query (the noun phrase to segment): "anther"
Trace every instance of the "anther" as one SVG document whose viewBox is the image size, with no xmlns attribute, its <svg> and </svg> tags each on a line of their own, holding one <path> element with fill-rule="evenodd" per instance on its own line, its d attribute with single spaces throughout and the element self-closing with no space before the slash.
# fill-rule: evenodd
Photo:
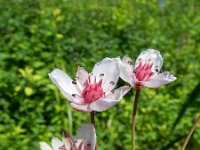
<svg viewBox="0 0 200 150">
<path fill-rule="evenodd" d="M 73 79 L 72 84 L 77 84 L 75 80 L 74 81 Z"/>
<path fill-rule="evenodd" d="M 104 76 L 103 72 L 102 74 L 101 72 L 100 77 Z"/>
<path fill-rule="evenodd" d="M 113 85 L 116 83 L 113 81 L 111 81 L 110 84 Z"/>
<path fill-rule="evenodd" d="M 128 61 L 128 64 L 132 65 L 134 64 L 130 61 Z"/>
<path fill-rule="evenodd" d="M 152 59 L 148 59 L 149 63 L 151 60 Z"/>
<path fill-rule="evenodd" d="M 159 72 L 159 70 L 157 69 L 154 70 L 157 72 Z"/>
<path fill-rule="evenodd" d="M 77 96 L 75 95 L 77 94 L 72 94 L 73 97 Z"/>
<path fill-rule="evenodd" d="M 115 91 L 113 90 L 110 91 L 114 94 Z"/>
<path fill-rule="evenodd" d="M 66 150 L 65 145 L 63 145 L 59 147 L 59 150 Z"/>
</svg>

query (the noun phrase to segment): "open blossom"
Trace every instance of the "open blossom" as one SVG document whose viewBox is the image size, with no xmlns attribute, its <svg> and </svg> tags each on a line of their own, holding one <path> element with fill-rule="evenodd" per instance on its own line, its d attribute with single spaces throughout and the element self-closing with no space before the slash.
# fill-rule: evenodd
<svg viewBox="0 0 200 150">
<path fill-rule="evenodd" d="M 92 73 L 88 73 L 84 68 L 80 67 L 78 69 L 76 74 L 76 78 L 73 80 L 66 74 L 61 70 L 60 69 L 56 69 L 49 73 L 49 76 L 53 83 L 57 85 L 57 86 L 61 92 L 67 99 L 71 101 L 71 107 L 77 110 L 85 112 L 98 111 L 103 111 L 108 109 L 119 102 L 123 97 L 130 89 L 130 88 L 126 86 L 113 90 L 119 78 L 120 72 L 117 59 L 105 58 L 100 62 L 95 65 L 92 71 Z"/>
<path fill-rule="evenodd" d="M 40 149 L 43 150 L 95 150 L 96 140 L 96 136 L 94 126 L 91 124 L 84 124 L 79 130 L 78 128 L 77 136 L 77 140 L 73 140 L 73 138 L 65 131 L 64 130 L 62 131 L 63 133 L 62 141 L 55 137 L 53 138 L 51 142 L 52 148 L 45 142 L 40 142 Z"/>
<path fill-rule="evenodd" d="M 162 72 L 160 71 L 163 63 L 163 59 L 159 51 L 152 49 L 146 49 L 148 50 L 142 52 L 138 57 L 136 60 L 135 65 L 133 64 L 131 59 L 128 56 L 124 56 L 122 60 L 123 61 L 119 61 L 121 73 L 120 71 L 120 77 L 125 81 L 129 83 L 133 88 L 140 89 L 144 87 L 155 88 L 159 87 L 163 85 L 171 82 L 177 79 L 168 71 Z"/>
</svg>

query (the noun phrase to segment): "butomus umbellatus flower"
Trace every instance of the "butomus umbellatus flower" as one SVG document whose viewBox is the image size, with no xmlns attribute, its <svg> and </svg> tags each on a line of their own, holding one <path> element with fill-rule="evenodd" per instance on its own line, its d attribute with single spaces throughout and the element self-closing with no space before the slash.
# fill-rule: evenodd
<svg viewBox="0 0 200 150">
<path fill-rule="evenodd" d="M 177 79 L 168 71 L 160 72 L 162 71 L 160 71 L 163 64 L 163 59 L 159 51 L 152 49 L 146 49 L 148 50 L 144 51 L 141 53 L 140 54 L 136 60 L 135 64 L 133 64 L 131 58 L 127 57 L 129 56 L 124 56 L 122 60 L 120 62 L 119 60 L 120 72 L 120 77 L 125 81 L 129 83 L 133 88 L 140 89 L 144 87 L 155 88 L 159 87 L 163 85 L 171 82 Z"/>
<path fill-rule="evenodd" d="M 51 142 L 51 146 L 50 146 L 45 142 L 40 142 L 40 149 L 43 150 L 95 150 L 96 140 L 96 135 L 94 127 L 92 124 L 83 124 L 83 125 L 79 130 L 78 128 L 77 134 L 77 138 L 75 141 L 66 131 L 62 130 L 63 138 L 62 136 L 62 141 L 57 138 L 56 137 L 52 138 Z"/>
<path fill-rule="evenodd" d="M 124 86 L 114 90 L 113 89 L 116 85 L 117 82 L 119 78 L 120 72 L 117 59 L 106 58 L 102 60 L 103 61 L 97 63 L 94 67 L 91 73 L 88 73 L 84 68 L 80 67 L 79 66 L 76 74 L 76 78 L 73 80 L 66 74 L 61 70 L 60 69 L 56 69 L 49 73 L 49 76 L 53 83 L 57 85 L 57 86 L 61 92 L 67 99 L 71 101 L 71 107 L 77 110 L 86 112 L 99 111 L 103 111 L 108 109 L 119 102 L 123 97 L 130 89 L 128 86 Z"/>
</svg>

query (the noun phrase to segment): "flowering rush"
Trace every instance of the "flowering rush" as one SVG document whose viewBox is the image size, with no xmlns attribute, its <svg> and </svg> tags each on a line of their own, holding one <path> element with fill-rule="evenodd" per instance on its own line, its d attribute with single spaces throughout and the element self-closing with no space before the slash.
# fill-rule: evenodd
<svg viewBox="0 0 200 150">
<path fill-rule="evenodd" d="M 141 53 L 140 54 L 136 60 L 135 65 L 132 62 L 131 58 L 127 57 L 129 56 L 124 56 L 122 60 L 119 61 L 121 73 L 120 71 L 120 77 L 125 81 L 129 83 L 132 87 L 136 89 L 140 89 L 144 87 L 155 88 L 157 88 L 163 85 L 171 82 L 177 79 L 168 71 L 160 72 L 162 71 L 160 71 L 163 64 L 163 59 L 159 51 L 152 49 L 146 49 L 148 50 L 144 51 Z"/>
<path fill-rule="evenodd" d="M 40 142 L 40 149 L 43 150 L 95 150 L 96 140 L 96 135 L 94 127 L 92 124 L 83 124 L 83 125 L 79 130 L 78 128 L 77 135 L 77 139 L 75 142 L 72 138 L 66 131 L 62 130 L 63 136 L 62 141 L 55 137 L 53 138 L 51 142 L 52 148 L 45 142 Z"/>
<path fill-rule="evenodd" d="M 128 86 L 124 86 L 117 89 L 113 90 L 119 78 L 120 72 L 117 59 L 106 58 L 102 60 L 103 61 L 96 63 L 92 71 L 92 73 L 88 73 L 84 68 L 80 67 L 79 66 L 76 74 L 76 78 L 73 80 L 66 74 L 61 70 L 60 69 L 56 69 L 49 73 L 49 76 L 53 83 L 58 87 L 61 92 L 67 99 L 71 101 L 71 107 L 79 111 L 85 112 L 100 111 L 98 112 L 104 111 L 110 108 L 119 102 L 123 97 L 130 89 Z"/>
</svg>

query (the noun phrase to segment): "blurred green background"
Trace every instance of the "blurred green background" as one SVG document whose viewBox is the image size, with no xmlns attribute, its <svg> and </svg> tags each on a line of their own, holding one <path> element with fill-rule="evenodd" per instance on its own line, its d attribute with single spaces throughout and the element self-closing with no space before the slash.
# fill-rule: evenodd
<svg viewBox="0 0 200 150">
<path fill-rule="evenodd" d="M 105 57 L 114 57 L 128 55 L 135 60 L 138 54 L 143 50 L 147 48 L 152 48 L 160 50 L 164 58 L 164 63 L 163 70 L 169 70 L 178 78 L 175 82 L 157 89 L 143 89 L 139 101 L 136 125 L 136 150 L 174 150 L 179 148 L 200 110 L 200 100 L 199 96 L 200 90 L 200 1 L 198 0 L 151 0 L 38 0 L 0 0 L 0 149 L 5 150 L 32 150 L 39 149 L 39 141 L 45 141 L 49 143 L 53 136 L 61 137 L 60 130 L 63 127 L 75 136 L 76 131 L 81 125 L 89 120 L 89 114 L 77 112 L 73 110 L 69 107 L 69 103 L 52 83 L 48 77 L 48 73 L 55 68 L 60 68 L 66 71 L 70 76 L 74 77 L 78 64 L 84 67 L 90 72 L 95 63 L 101 60 Z M 99 150 L 131 150 L 131 115 L 134 91 L 130 91 L 120 103 L 108 111 L 101 113 L 96 113 L 97 134 L 98 138 Z M 189 150 L 200 150 L 200 125 L 198 125 L 188 145 Z M 120 80 L 121 85 L 127 84 Z"/>
</svg>

